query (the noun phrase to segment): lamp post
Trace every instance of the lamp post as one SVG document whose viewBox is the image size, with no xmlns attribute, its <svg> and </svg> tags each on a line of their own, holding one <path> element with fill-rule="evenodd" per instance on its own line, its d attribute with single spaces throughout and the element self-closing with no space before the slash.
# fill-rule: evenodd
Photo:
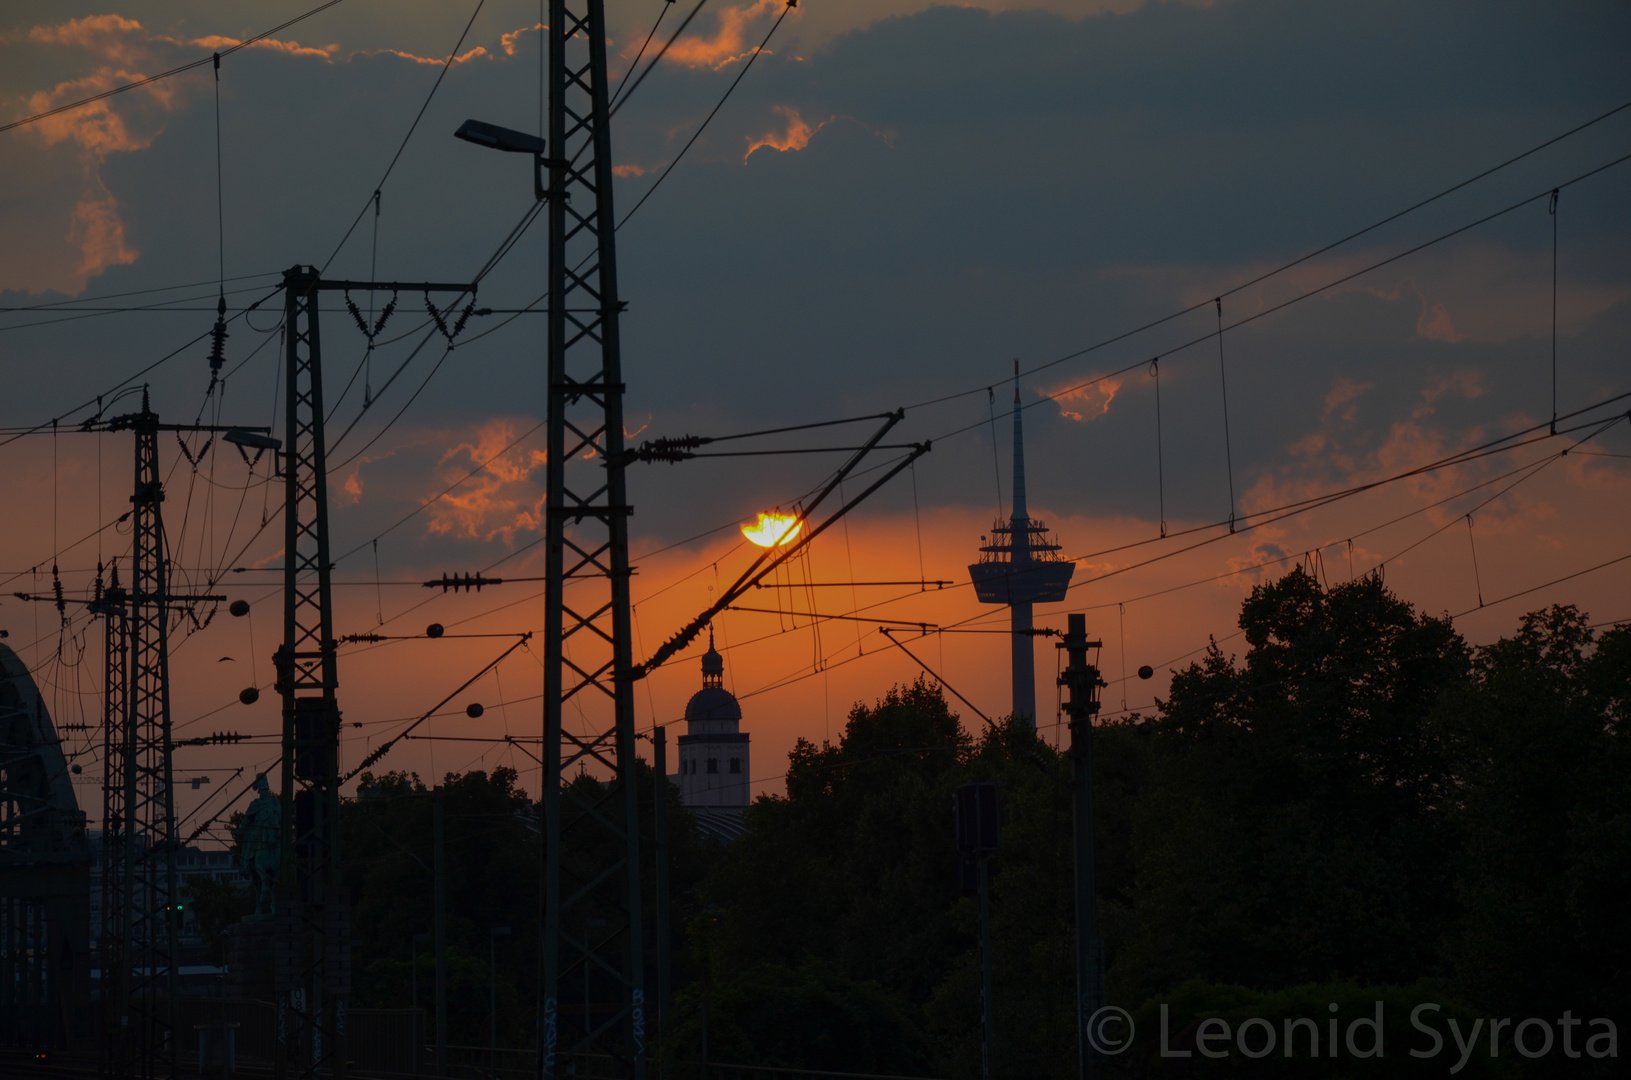
<svg viewBox="0 0 1631 1080">
<path fill-rule="evenodd" d="M 496 1074 L 497 1022 L 496 999 L 496 940 L 500 937 L 508 937 L 511 933 L 511 927 L 491 927 L 489 938 L 490 946 L 490 1069 Z"/>
<path fill-rule="evenodd" d="M 465 121 L 455 133 L 455 137 L 475 144 L 510 153 L 531 153 L 534 158 L 535 199 L 541 200 L 545 198 L 544 168 L 557 164 L 564 164 L 545 157 L 546 141 L 537 136 L 472 119 Z"/>
</svg>

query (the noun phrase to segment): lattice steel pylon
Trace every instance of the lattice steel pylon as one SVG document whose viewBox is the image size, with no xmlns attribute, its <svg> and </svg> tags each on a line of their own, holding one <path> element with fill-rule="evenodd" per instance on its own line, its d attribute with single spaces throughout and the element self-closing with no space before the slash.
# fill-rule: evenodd
<svg viewBox="0 0 1631 1080">
<path fill-rule="evenodd" d="M 100 995 L 101 1037 L 98 1041 L 101 1076 L 118 1077 L 125 1060 L 120 1046 L 122 1029 L 128 1026 L 126 949 L 124 935 L 124 831 L 126 819 L 125 786 L 125 718 L 127 714 L 129 644 L 127 616 L 128 596 L 120 584 L 115 560 L 106 589 L 101 584 L 100 566 L 94 608 L 104 618 L 105 670 L 103 732 L 103 782 L 102 845 L 97 855 L 102 865 L 101 923 L 98 929 L 98 957 L 102 986 Z"/>
<path fill-rule="evenodd" d="M 111 738 L 119 744 L 106 783 L 123 785 L 116 836 L 103 839 L 120 846 L 108 859 L 119 859 L 118 937 L 108 943 L 121 952 L 117 970 L 103 969 L 103 981 L 117 995 L 118 1031 L 106 1032 L 105 1076 L 150 1078 L 176 1076 L 174 1006 L 177 995 L 176 828 L 173 798 L 171 724 L 168 672 L 168 628 L 171 599 L 167 584 L 168 563 L 162 514 L 163 489 L 158 450 L 159 421 L 144 390 L 141 412 L 109 420 L 107 430 L 131 429 L 135 436 L 135 481 L 130 585 L 122 618 L 127 649 L 121 728 Z"/>
<path fill-rule="evenodd" d="M 551 0 L 549 18 L 549 265 L 544 759 L 542 801 L 545 854 L 538 1071 L 543 1078 L 560 1074 L 564 1059 L 583 1059 L 576 1072 L 587 1074 L 591 1057 L 610 1057 L 614 1073 L 644 1078 L 646 1007 L 630 607 L 621 368 L 604 14 L 602 0 Z M 577 733 L 563 725 L 563 708 L 570 699 L 582 718 Z M 583 998 L 564 1005 L 567 987 Z M 573 767 L 585 774 L 563 785 Z"/>
<path fill-rule="evenodd" d="M 289 935 L 289 976 L 280 987 L 279 1076 L 344 1076 L 346 1014 L 350 988 L 349 905 L 338 880 L 339 777 L 336 641 L 333 634 L 323 404 L 318 309 L 321 292 L 318 270 L 296 266 L 285 272 L 286 434 L 284 444 L 285 516 L 284 639 L 275 657 L 283 717 L 281 792 L 283 827 L 277 907 Z"/>
</svg>

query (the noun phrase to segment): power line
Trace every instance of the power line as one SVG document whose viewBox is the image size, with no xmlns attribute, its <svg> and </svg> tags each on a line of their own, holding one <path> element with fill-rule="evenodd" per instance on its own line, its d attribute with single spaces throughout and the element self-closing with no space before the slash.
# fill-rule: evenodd
<svg viewBox="0 0 1631 1080">
<path fill-rule="evenodd" d="M 49 301 L 31 305 L 8 307 L 0 307 L 0 311 L 11 312 L 38 311 L 55 309 L 67 306 L 162 292 L 171 292 L 202 287 L 217 282 L 201 281 L 169 286 L 154 287 L 89 297 L 70 298 L 58 301 Z M 228 277 L 224 281 L 233 282 L 280 276 L 271 272 Z"/>
<path fill-rule="evenodd" d="M 338 254 L 363 218 L 378 192 L 382 189 L 401 157 L 458 53 L 475 20 L 482 10 L 485 0 L 477 0 L 474 11 L 442 66 L 432 87 L 378 183 L 374 186 L 373 191 L 321 269 L 324 272 Z M 340 0 L 330 0 L 334 4 Z"/>
<path fill-rule="evenodd" d="M 1612 108 L 1576 126 L 1388 216 L 1218 294 L 1219 299 L 1234 295 L 1393 222 L 1494 174 L 1557 143 L 1631 108 L 1630 100 Z M 1021 375 L 1030 375 L 1099 350 L 1174 320 L 1206 306 L 1210 301 L 1203 300 L 1025 371 Z M 981 386 L 916 403 L 908 407 L 913 409 L 969 396 L 988 388 Z M 1587 172 L 1569 185 L 1592 174 Z M 1608 165 L 1620 164 L 1621 158 Z"/>
<path fill-rule="evenodd" d="M 761 53 L 776 30 L 796 4 L 796 0 L 787 0 L 783 9 L 760 44 L 744 64 L 724 94 L 679 152 L 616 227 L 619 231 L 655 192 L 703 132 L 731 95 Z M 638 87 L 638 82 L 629 91 L 630 96 Z M 660 53 L 652 62 L 652 67 L 661 57 Z M 642 73 L 641 80 L 646 76 Z"/>
<path fill-rule="evenodd" d="M 219 57 L 226 56 L 253 45 L 289 27 L 339 4 L 343 0 L 329 0 L 325 3 L 257 35 L 204 58 L 92 95 L 88 97 L 1 125 L 0 133 L 31 124 L 39 120 L 77 109 L 86 105 L 106 99 L 129 90 L 142 87 L 213 62 L 218 64 Z"/>
<path fill-rule="evenodd" d="M 1625 561 L 1631 558 L 1631 552 L 1595 565 L 1507 595 L 1463 611 L 1451 616 L 1452 621 L 1467 615 L 1541 590 Z"/>
<path fill-rule="evenodd" d="M 20 438 L 40 432 L 76 413 L 95 405 L 100 409 L 112 404 L 122 393 L 132 389 L 132 383 L 212 335 L 212 331 L 206 330 L 181 346 L 115 384 L 103 393 L 87 400 L 65 411 L 52 419 L 23 430 L 14 430 L 10 437 L 0 441 L 1 448 Z M 245 317 L 267 299 L 276 294 L 276 289 L 270 294 L 234 315 L 226 322 L 230 323 Z"/>
<path fill-rule="evenodd" d="M 663 58 L 669 49 L 697 15 L 707 0 L 698 0 L 698 2 L 642 73 L 622 96 L 614 95 L 614 100 L 609 115 L 614 117 L 618 110 L 635 91 Z M 651 33 L 654 35 L 656 28 L 655 24 Z M 638 65 L 638 55 L 633 64 Z M 659 25 L 663 15 L 659 15 Z M 648 35 L 647 45 L 652 35 Z M 667 5 L 665 2 L 664 9 L 665 14 Z M 642 54 L 645 46 L 642 46 Z"/>
</svg>

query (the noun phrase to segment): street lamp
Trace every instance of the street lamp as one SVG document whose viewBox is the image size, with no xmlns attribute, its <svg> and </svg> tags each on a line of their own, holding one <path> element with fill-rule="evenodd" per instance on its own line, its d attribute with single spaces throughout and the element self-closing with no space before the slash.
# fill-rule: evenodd
<svg viewBox="0 0 1631 1080">
<path fill-rule="evenodd" d="M 455 133 L 456 138 L 505 152 L 533 154 L 535 163 L 535 198 L 541 200 L 545 198 L 546 189 L 543 176 L 544 167 L 566 163 L 545 157 L 546 141 L 540 137 L 471 119 L 465 121 Z"/>
<path fill-rule="evenodd" d="M 511 927 L 491 927 L 490 935 L 490 1069 L 496 1076 L 496 1038 L 497 1024 L 496 1001 L 496 939 L 511 935 Z"/>
</svg>

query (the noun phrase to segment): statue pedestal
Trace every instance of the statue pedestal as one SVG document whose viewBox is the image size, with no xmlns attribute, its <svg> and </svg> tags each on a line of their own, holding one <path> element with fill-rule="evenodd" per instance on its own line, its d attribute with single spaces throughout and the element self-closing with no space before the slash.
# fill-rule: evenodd
<svg viewBox="0 0 1631 1080">
<path fill-rule="evenodd" d="M 225 930 L 227 969 L 224 990 L 226 997 L 276 1002 L 281 993 L 295 986 L 299 973 L 297 961 L 298 932 L 295 920 L 286 916 L 251 916 Z"/>
</svg>

